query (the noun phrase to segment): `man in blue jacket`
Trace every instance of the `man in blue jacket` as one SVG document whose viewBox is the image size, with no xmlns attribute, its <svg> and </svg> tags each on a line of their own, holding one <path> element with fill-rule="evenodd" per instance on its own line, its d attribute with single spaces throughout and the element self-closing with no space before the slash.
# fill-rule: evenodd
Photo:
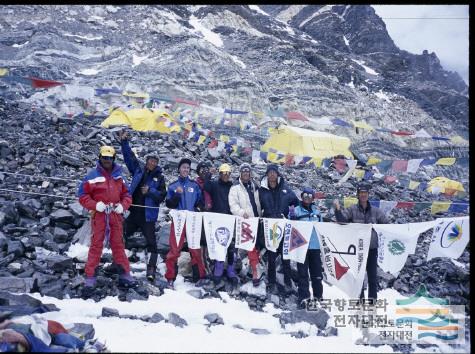
<svg viewBox="0 0 475 354">
<path fill-rule="evenodd" d="M 147 249 L 150 254 L 146 274 L 147 278 L 151 281 L 155 281 L 156 267 L 158 252 L 155 231 L 155 224 L 158 218 L 159 212 L 159 205 L 164 201 L 166 194 L 166 187 L 161 167 L 158 165 L 159 159 L 157 155 L 151 155 L 147 156 L 145 166 L 141 165 L 129 145 L 127 132 L 123 131 L 120 136 L 122 153 L 127 167 L 132 176 L 132 180 L 129 189 L 129 191 L 132 196 L 132 205 L 130 208 L 130 214 L 125 223 L 125 238 L 129 237 L 138 230 L 140 229 L 146 238 L 147 245 Z"/>
<path fill-rule="evenodd" d="M 304 263 L 297 263 L 298 275 L 298 303 L 300 307 L 305 308 L 305 300 L 310 299 L 309 284 L 309 270 L 314 299 L 321 301 L 323 292 L 322 277 L 322 265 L 320 253 L 320 246 L 316 230 L 313 226 L 306 257 Z M 314 203 L 314 192 L 310 187 L 305 187 L 301 194 L 301 201 L 297 207 L 291 207 L 289 211 L 289 219 L 303 221 L 322 221 L 322 217 Z"/>
<path fill-rule="evenodd" d="M 201 211 L 204 207 L 201 190 L 198 184 L 189 178 L 191 162 L 189 158 L 182 158 L 178 165 L 179 178 L 169 185 L 166 200 L 166 206 L 171 209 L 195 211 Z M 170 249 L 166 257 L 166 270 L 165 277 L 168 283 L 168 287 L 173 289 L 178 269 L 177 262 L 181 252 L 186 242 L 186 237 L 182 237 L 178 245 L 176 241 L 173 221 L 171 222 L 169 242 Z M 191 256 L 191 261 L 193 272 L 193 280 L 199 284 L 201 279 L 205 279 L 206 275 L 206 270 L 202 258 L 201 249 L 192 249 L 188 248 Z"/>
<path fill-rule="evenodd" d="M 262 217 L 267 218 L 285 218 L 289 212 L 289 206 L 294 206 L 298 205 L 299 201 L 297 197 L 280 175 L 278 165 L 271 164 L 267 166 L 266 175 L 262 178 L 259 190 L 259 199 L 263 210 Z M 276 280 L 276 266 L 275 262 L 278 255 L 282 255 L 282 249 L 283 245 L 281 241 L 277 252 L 268 251 L 268 291 L 271 293 L 277 293 Z M 282 260 L 284 277 L 285 293 L 289 293 L 292 291 L 291 274 L 290 260 Z"/>
</svg>

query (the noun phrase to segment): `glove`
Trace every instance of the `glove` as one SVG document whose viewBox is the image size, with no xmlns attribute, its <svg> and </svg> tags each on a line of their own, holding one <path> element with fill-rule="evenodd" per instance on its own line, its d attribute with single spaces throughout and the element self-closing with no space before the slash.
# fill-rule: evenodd
<svg viewBox="0 0 475 354">
<path fill-rule="evenodd" d="M 114 212 L 118 214 L 122 214 L 124 212 L 124 208 L 123 208 L 122 204 L 119 203 L 115 205 Z"/>
<path fill-rule="evenodd" d="M 98 201 L 100 202 L 97 202 L 96 207 L 96 211 L 100 212 L 104 212 L 106 209 L 106 205 L 102 201 Z"/>
<path fill-rule="evenodd" d="M 295 211 L 295 207 L 293 206 L 289 206 L 289 210 L 288 217 L 290 219 L 295 219 L 296 217 Z"/>
</svg>

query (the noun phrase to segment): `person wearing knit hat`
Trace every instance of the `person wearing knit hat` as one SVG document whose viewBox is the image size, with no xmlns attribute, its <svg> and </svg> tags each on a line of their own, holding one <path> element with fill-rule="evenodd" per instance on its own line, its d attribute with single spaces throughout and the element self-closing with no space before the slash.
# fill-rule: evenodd
<svg viewBox="0 0 475 354">
<path fill-rule="evenodd" d="M 323 280 L 322 265 L 320 254 L 320 246 L 316 229 L 313 226 L 306 257 L 304 263 L 297 263 L 298 277 L 298 306 L 301 308 L 306 308 L 307 302 L 310 298 L 309 283 L 309 271 L 314 300 L 322 300 L 323 291 L 322 278 Z M 298 206 L 289 208 L 289 213 L 288 218 L 293 220 L 317 222 L 322 222 L 322 217 L 316 206 L 313 202 L 315 193 L 313 189 L 309 187 L 305 187 L 301 193 L 301 200 Z"/>
<path fill-rule="evenodd" d="M 298 205 L 299 200 L 279 172 L 278 166 L 274 164 L 269 164 L 267 168 L 265 176 L 261 179 L 261 185 L 259 189 L 259 198 L 263 212 L 262 216 L 265 218 L 285 218 L 289 212 L 289 207 Z M 268 262 L 268 292 L 277 294 L 276 277 L 276 259 L 279 254 L 282 257 L 283 242 L 281 241 L 276 252 L 269 251 Z M 284 279 L 284 295 L 288 294 L 292 292 L 292 286 L 290 260 L 282 260 Z"/>
<path fill-rule="evenodd" d="M 191 160 L 187 158 L 182 158 L 178 165 L 179 176 L 177 180 L 171 183 L 168 188 L 166 200 L 166 206 L 171 209 L 195 211 L 199 211 L 203 209 L 203 200 L 201 190 L 197 183 L 189 178 Z M 178 243 L 175 236 L 175 229 L 173 220 L 170 229 L 169 245 L 170 249 L 166 257 L 166 270 L 165 277 L 168 282 L 168 287 L 173 289 L 173 284 L 177 274 L 177 263 L 182 249 L 186 241 L 186 229 L 184 229 Z M 202 252 L 201 248 L 195 249 L 188 248 L 191 255 L 191 264 L 197 268 L 196 276 L 192 280 L 196 282 L 206 277 L 206 271 L 202 257 Z"/>
<path fill-rule="evenodd" d="M 229 204 L 232 214 L 245 218 L 258 217 L 262 215 L 261 205 L 259 199 L 258 184 L 253 180 L 251 175 L 252 169 L 248 163 L 244 163 L 239 166 L 240 176 L 236 183 L 231 188 L 229 194 Z M 257 242 L 252 250 L 248 252 L 248 257 L 252 272 L 252 282 L 255 287 L 259 286 L 260 280 L 257 267 L 259 263 L 259 252 Z"/>
</svg>

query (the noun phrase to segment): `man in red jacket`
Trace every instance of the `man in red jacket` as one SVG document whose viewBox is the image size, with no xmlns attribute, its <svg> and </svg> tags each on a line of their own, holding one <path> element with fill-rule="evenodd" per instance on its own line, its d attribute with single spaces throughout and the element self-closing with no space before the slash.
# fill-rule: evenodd
<svg viewBox="0 0 475 354">
<path fill-rule="evenodd" d="M 130 265 L 125 252 L 122 234 L 123 212 L 129 208 L 132 200 L 122 176 L 122 167 L 114 162 L 116 153 L 112 146 L 101 146 L 99 154 L 99 160 L 95 169 L 91 170 L 81 184 L 78 191 L 79 201 L 82 206 L 92 212 L 91 222 L 92 228 L 92 236 L 85 271 L 86 276 L 85 287 L 91 290 L 96 284 L 95 271 L 100 262 L 103 246 L 110 244 L 114 262 L 122 267 L 123 271 L 119 279 L 119 285 L 125 287 L 134 287 L 138 284 L 130 274 Z"/>
</svg>

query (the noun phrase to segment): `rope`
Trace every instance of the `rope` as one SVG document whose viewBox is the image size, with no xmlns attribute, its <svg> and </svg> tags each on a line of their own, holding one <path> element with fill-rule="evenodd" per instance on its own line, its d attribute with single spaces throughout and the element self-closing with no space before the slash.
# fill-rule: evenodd
<svg viewBox="0 0 475 354">
<path fill-rule="evenodd" d="M 60 198 L 69 199 L 73 200 L 77 200 L 77 197 L 72 197 L 56 195 L 32 192 L 14 190 L 8 189 L 0 188 L 0 191 L 28 194 L 39 195 Z M 444 203 L 450 203 L 456 205 L 467 205 L 471 204 L 467 202 L 463 202 L 441 201 L 432 201 L 420 202 L 404 201 L 400 201 L 403 202 L 408 202 L 416 204 L 424 204 L 437 202 Z M 130 204 L 130 206 L 148 208 L 155 209 L 159 209 L 160 207 L 145 206 L 143 205 Z M 337 198 L 320 198 L 322 199 L 317 198 L 317 200 L 322 201 L 332 201 Z"/>
</svg>

